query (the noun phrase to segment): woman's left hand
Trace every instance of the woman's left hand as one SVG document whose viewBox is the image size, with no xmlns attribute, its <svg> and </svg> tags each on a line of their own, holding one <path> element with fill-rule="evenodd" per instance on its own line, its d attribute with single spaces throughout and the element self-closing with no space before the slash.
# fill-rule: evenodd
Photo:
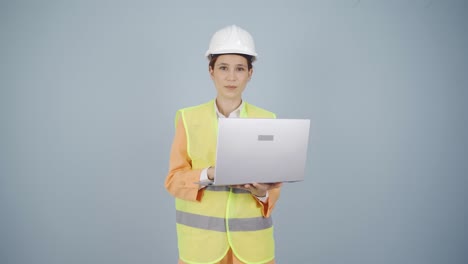
<svg viewBox="0 0 468 264">
<path fill-rule="evenodd" d="M 255 183 L 239 185 L 232 186 L 235 188 L 239 188 L 244 189 L 249 191 L 254 195 L 258 197 L 262 197 L 266 196 L 267 191 L 271 189 L 280 187 L 283 184 L 280 182 L 276 183 Z"/>
</svg>

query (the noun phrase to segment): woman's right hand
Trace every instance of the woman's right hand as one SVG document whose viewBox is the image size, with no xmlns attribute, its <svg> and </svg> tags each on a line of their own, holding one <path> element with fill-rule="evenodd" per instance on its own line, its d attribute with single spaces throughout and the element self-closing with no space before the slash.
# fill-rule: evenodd
<svg viewBox="0 0 468 264">
<path fill-rule="evenodd" d="M 214 179 L 214 167 L 209 167 L 207 171 L 207 176 L 209 180 L 213 181 Z"/>
</svg>

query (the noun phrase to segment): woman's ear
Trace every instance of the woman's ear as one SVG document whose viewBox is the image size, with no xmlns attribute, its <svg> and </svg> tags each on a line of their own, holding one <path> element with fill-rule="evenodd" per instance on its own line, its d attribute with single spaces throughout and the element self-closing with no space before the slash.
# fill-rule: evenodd
<svg viewBox="0 0 468 264">
<path fill-rule="evenodd" d="M 209 73 L 212 80 L 214 78 L 213 73 L 213 69 L 210 65 L 209 68 Z"/>
<path fill-rule="evenodd" d="M 253 74 L 253 68 L 252 68 L 248 71 L 249 75 L 248 80 L 250 81 L 251 78 Z"/>
</svg>

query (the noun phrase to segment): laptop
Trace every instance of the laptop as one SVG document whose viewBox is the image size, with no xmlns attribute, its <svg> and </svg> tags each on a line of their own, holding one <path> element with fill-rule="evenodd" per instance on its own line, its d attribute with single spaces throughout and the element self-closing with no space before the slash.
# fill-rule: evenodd
<svg viewBox="0 0 468 264">
<path fill-rule="evenodd" d="M 214 181 L 199 183 L 204 185 L 224 186 L 251 183 L 295 182 L 304 180 L 305 169 L 307 157 L 310 123 L 310 119 L 267 119 L 245 118 L 219 118 L 218 123 L 218 137 Z"/>
</svg>

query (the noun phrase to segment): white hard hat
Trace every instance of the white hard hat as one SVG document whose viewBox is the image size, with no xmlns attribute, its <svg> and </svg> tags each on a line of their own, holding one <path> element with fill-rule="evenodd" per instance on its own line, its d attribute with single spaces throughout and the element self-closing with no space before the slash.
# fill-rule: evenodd
<svg viewBox="0 0 468 264">
<path fill-rule="evenodd" d="M 205 56 L 210 59 L 212 54 L 222 54 L 233 53 L 244 54 L 248 55 L 253 56 L 252 61 L 256 60 L 257 54 L 255 51 L 255 46 L 254 41 L 251 35 L 245 30 L 235 25 L 231 25 L 221 29 L 214 33 L 209 44 L 209 48 L 206 52 Z"/>
</svg>

